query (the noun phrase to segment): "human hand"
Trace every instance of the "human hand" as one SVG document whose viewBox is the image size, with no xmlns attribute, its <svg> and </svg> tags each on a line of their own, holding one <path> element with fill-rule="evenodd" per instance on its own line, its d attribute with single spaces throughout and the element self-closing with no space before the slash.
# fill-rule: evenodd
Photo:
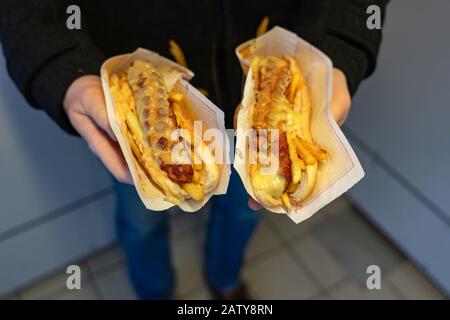
<svg viewBox="0 0 450 320">
<path fill-rule="evenodd" d="M 63 103 L 64 109 L 73 127 L 87 143 L 90 149 L 101 161 L 117 180 L 124 183 L 133 184 L 130 172 L 124 158 L 108 120 L 105 102 L 100 77 L 92 75 L 85 75 L 75 80 L 69 87 L 65 95 Z"/>
<path fill-rule="evenodd" d="M 350 110 L 351 104 L 351 96 L 348 87 L 347 80 L 345 74 L 340 70 L 334 67 L 333 72 L 334 79 L 333 84 L 332 109 L 332 113 L 334 118 L 340 127 L 343 125 L 347 118 Z"/>
<path fill-rule="evenodd" d="M 351 104 L 351 96 L 348 88 L 346 76 L 340 69 L 334 68 L 333 73 L 334 78 L 333 85 L 332 108 L 332 113 L 334 118 L 340 127 L 342 126 L 347 118 L 350 110 Z M 251 209 L 256 211 L 261 209 L 261 205 L 256 201 L 252 198 L 249 198 L 248 205 Z"/>
</svg>

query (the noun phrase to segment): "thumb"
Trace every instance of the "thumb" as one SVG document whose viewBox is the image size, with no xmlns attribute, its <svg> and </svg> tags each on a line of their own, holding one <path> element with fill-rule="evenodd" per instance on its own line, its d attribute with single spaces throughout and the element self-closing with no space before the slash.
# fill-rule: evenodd
<svg viewBox="0 0 450 320">
<path fill-rule="evenodd" d="M 255 211 L 259 211 L 262 207 L 260 204 L 250 197 L 248 201 L 248 204 L 249 208 Z"/>
</svg>

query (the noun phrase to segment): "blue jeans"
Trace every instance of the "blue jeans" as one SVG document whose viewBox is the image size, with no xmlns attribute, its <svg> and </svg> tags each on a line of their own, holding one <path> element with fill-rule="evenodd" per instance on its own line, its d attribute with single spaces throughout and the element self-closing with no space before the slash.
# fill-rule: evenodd
<svg viewBox="0 0 450 320">
<path fill-rule="evenodd" d="M 117 229 L 118 239 L 126 254 L 130 278 L 137 294 L 142 299 L 169 299 L 173 297 L 174 287 L 174 275 L 170 256 L 169 229 L 169 215 L 165 212 L 151 212 L 144 207 L 133 187 L 115 182 L 115 187 L 117 195 Z M 248 196 L 237 173 L 233 170 L 226 195 L 211 197 L 212 207 L 208 228 L 205 246 L 205 273 L 208 281 L 216 290 L 224 292 L 233 288 L 239 283 L 241 270 L 245 248 L 259 220 L 260 214 L 254 212 L 247 206 Z"/>
</svg>

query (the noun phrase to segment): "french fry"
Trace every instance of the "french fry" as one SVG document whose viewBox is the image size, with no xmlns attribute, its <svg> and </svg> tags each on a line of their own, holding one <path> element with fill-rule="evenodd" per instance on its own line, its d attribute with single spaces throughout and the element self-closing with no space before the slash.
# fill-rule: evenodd
<svg viewBox="0 0 450 320">
<path fill-rule="evenodd" d="M 306 170 L 306 165 L 304 161 L 300 158 L 299 161 L 301 170 L 304 171 Z"/>
<path fill-rule="evenodd" d="M 254 49 L 255 49 L 255 41 L 253 41 L 247 45 L 239 50 L 239 53 L 243 59 L 251 61 L 252 57 Z M 261 21 L 257 28 L 256 33 L 256 37 L 262 36 L 267 31 L 269 24 L 269 17 L 265 16 Z M 243 63 L 241 63 L 242 71 L 243 69 L 244 74 L 247 74 L 249 69 L 247 65 Z"/>
<path fill-rule="evenodd" d="M 120 88 L 121 92 L 124 97 L 126 102 L 127 102 L 127 108 L 129 108 L 129 110 L 135 113 L 136 113 L 136 109 L 135 102 L 132 96 L 132 92 L 131 89 L 126 81 L 127 80 L 119 80 L 121 81 L 121 85 Z"/>
<path fill-rule="evenodd" d="M 291 57 L 286 57 L 287 61 L 288 59 L 289 67 L 290 71 L 292 75 L 292 78 L 289 86 L 288 95 L 288 100 L 292 105 L 294 102 L 295 94 L 303 84 L 304 80 L 295 60 Z"/>
<path fill-rule="evenodd" d="M 119 78 L 117 74 L 113 74 L 110 78 L 111 87 L 114 87 L 119 88 L 120 86 L 119 82 Z"/>
<path fill-rule="evenodd" d="M 187 68 L 187 64 L 184 53 L 183 52 L 180 46 L 173 40 L 169 40 L 169 50 L 176 62 L 181 65 Z M 203 88 L 198 87 L 197 89 L 207 98 L 209 94 L 207 90 Z"/>
<path fill-rule="evenodd" d="M 293 193 L 297 188 L 298 184 L 295 184 L 291 182 L 290 183 L 287 189 L 285 190 L 289 193 Z"/>
<path fill-rule="evenodd" d="M 205 88 L 197 87 L 197 90 L 201 93 L 206 97 L 208 97 L 209 93 Z"/>
<path fill-rule="evenodd" d="M 242 57 L 246 57 L 250 54 L 251 50 L 251 45 L 248 45 L 246 46 L 240 50 L 240 55 L 241 53 Z"/>
<path fill-rule="evenodd" d="M 301 91 L 301 104 L 300 115 L 301 129 L 302 135 L 305 140 L 309 142 L 313 142 L 311 131 L 310 123 L 312 110 L 312 106 L 310 101 L 309 96 L 308 90 L 306 86 L 302 86 Z"/>
<path fill-rule="evenodd" d="M 299 86 L 297 85 L 297 89 L 294 94 L 291 107 L 292 107 L 293 111 L 300 115 L 302 99 L 302 91 L 298 89 Z M 301 128 L 299 125 L 298 130 L 298 132 L 301 133 Z M 301 124 L 301 121 L 300 122 Z"/>
<path fill-rule="evenodd" d="M 203 169 L 203 163 L 194 163 L 194 170 L 201 172 Z"/>
<path fill-rule="evenodd" d="M 186 183 L 188 184 L 183 184 L 182 187 L 194 200 L 199 201 L 203 200 L 204 197 L 204 193 L 202 189 L 201 185 L 190 183 Z"/>
<path fill-rule="evenodd" d="M 295 202 L 300 203 L 308 198 L 309 195 L 313 192 L 316 182 L 316 181 L 318 165 L 317 163 L 313 165 L 307 165 L 306 171 L 303 172 L 303 174 L 301 182 L 296 190 L 292 195 L 292 199 L 293 198 Z"/>
<path fill-rule="evenodd" d="M 322 161 L 327 159 L 328 155 L 327 151 L 319 146 L 313 143 L 311 143 L 305 140 L 300 137 L 298 137 L 304 147 L 314 155 L 318 160 Z"/>
<path fill-rule="evenodd" d="M 200 183 L 201 179 L 201 170 L 194 170 L 194 173 L 192 178 L 192 182 L 195 183 Z"/>
<path fill-rule="evenodd" d="M 134 157 L 134 158 L 145 175 L 152 183 L 155 187 L 162 191 L 162 190 L 158 184 L 154 181 L 151 175 L 152 170 L 149 167 L 146 163 L 142 154 L 141 149 L 137 143 L 129 130 L 125 130 L 125 134 L 130 144 L 131 150 Z M 148 184 L 146 182 L 140 179 L 139 183 L 144 187 Z M 139 172 L 138 175 L 140 175 Z"/>
<path fill-rule="evenodd" d="M 295 132 L 293 131 L 289 131 L 286 133 L 286 137 L 288 145 L 288 149 L 289 157 L 291 161 L 291 169 L 292 183 L 297 184 L 298 184 L 301 178 L 301 171 L 302 173 L 301 167 L 300 160 L 297 155 L 296 146 L 296 139 Z"/>
<path fill-rule="evenodd" d="M 296 82 L 295 92 L 292 98 L 292 109 L 300 114 L 300 126 L 298 131 L 302 138 L 307 141 L 313 143 L 310 124 L 311 119 L 312 107 L 307 86 L 305 84 L 305 80 L 302 74 L 295 61 L 292 57 L 287 57 L 288 62 L 289 60 L 290 69 L 293 74 L 293 78 L 291 82 L 291 86 L 294 81 Z M 290 94 L 288 98 L 291 98 Z M 297 78 L 298 80 L 294 79 Z"/>
<path fill-rule="evenodd" d="M 259 56 L 256 56 L 252 61 L 251 65 L 250 67 L 253 73 L 253 77 L 255 82 L 255 87 L 258 87 L 259 85 L 258 78 L 259 80 L 259 66 L 261 59 Z"/>
<path fill-rule="evenodd" d="M 185 67 L 187 67 L 187 63 L 183 52 L 179 45 L 173 40 L 170 40 L 169 43 L 169 50 L 172 55 L 177 63 Z"/>
<path fill-rule="evenodd" d="M 174 183 L 163 183 L 164 175 L 160 174 L 160 170 L 158 165 L 153 161 L 151 156 L 148 151 L 143 147 L 144 141 L 144 137 L 142 132 L 139 127 L 139 121 L 135 113 L 129 110 L 126 114 L 126 123 L 130 131 L 131 139 L 135 141 L 131 144 L 132 148 L 136 149 L 136 147 L 133 147 L 133 143 L 136 145 L 140 152 L 137 154 L 136 159 L 145 170 L 146 173 L 151 180 L 155 182 L 158 188 L 163 191 L 168 201 L 177 204 L 181 201 L 177 196 L 173 194 Z M 188 194 L 186 190 L 183 187 L 184 192 Z"/>
<path fill-rule="evenodd" d="M 299 84 L 300 78 L 298 74 L 296 73 L 294 73 L 289 88 L 288 99 L 291 104 L 295 103 L 294 102 L 294 97 L 297 90 L 296 90 Z"/>
<path fill-rule="evenodd" d="M 117 118 L 118 116 L 120 126 L 122 131 L 123 131 L 127 130 L 125 121 L 128 110 L 129 109 L 124 96 L 120 88 L 120 81 L 119 76 L 115 75 L 113 76 L 112 76 L 110 80 L 112 84 L 111 87 L 111 93 L 115 102 L 116 106 L 117 104 L 116 110 Z"/>
<path fill-rule="evenodd" d="M 125 117 L 126 115 L 126 123 L 133 136 L 136 141 L 143 142 L 144 140 L 144 136 L 142 130 L 140 130 L 140 126 L 139 121 L 137 117 L 132 111 L 127 111 Z"/>
<path fill-rule="evenodd" d="M 191 140 L 193 137 L 193 130 L 192 123 L 189 121 L 187 121 L 186 117 L 183 116 L 182 102 L 180 101 L 178 102 L 172 102 L 172 106 L 174 114 L 176 118 L 177 122 L 180 126 L 182 128 L 188 128 L 188 129 L 191 134 Z"/>
<path fill-rule="evenodd" d="M 116 111 L 117 116 L 120 120 L 122 122 L 125 118 L 125 111 L 121 106 L 122 104 L 120 100 L 124 99 L 123 98 L 119 90 L 118 86 L 114 85 L 112 85 L 110 89 L 113 97 L 117 106 Z"/>
<path fill-rule="evenodd" d="M 125 133 L 130 143 L 130 145 L 132 152 L 136 159 L 140 164 L 144 169 L 144 162 L 142 158 L 142 154 L 139 147 L 136 142 L 131 133 L 128 129 Z"/>
<path fill-rule="evenodd" d="M 121 71 L 117 74 L 117 75 L 119 79 L 119 83 L 121 84 L 125 82 L 126 82 L 127 78 L 127 76 L 125 72 Z"/>
<path fill-rule="evenodd" d="M 289 196 L 286 192 L 282 194 L 281 199 L 284 205 L 288 210 L 292 209 L 292 207 L 289 197 Z"/>
<path fill-rule="evenodd" d="M 298 154 L 305 163 L 307 165 L 313 165 L 317 163 L 317 159 L 316 158 L 303 144 L 300 139 L 296 139 L 295 142 L 296 146 L 296 150 Z"/>
<path fill-rule="evenodd" d="M 169 93 L 169 97 L 170 101 L 174 102 L 178 102 L 182 101 L 183 97 L 183 94 L 175 92 L 173 92 L 173 91 Z"/>
<path fill-rule="evenodd" d="M 256 34 L 257 38 L 258 37 L 262 35 L 267 31 L 269 23 L 269 17 L 265 16 L 262 20 L 258 26 Z"/>
</svg>

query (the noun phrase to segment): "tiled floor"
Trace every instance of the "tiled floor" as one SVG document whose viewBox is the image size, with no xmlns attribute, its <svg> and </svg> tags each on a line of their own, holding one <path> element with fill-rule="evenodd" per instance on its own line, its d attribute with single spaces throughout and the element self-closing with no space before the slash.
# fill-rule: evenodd
<svg viewBox="0 0 450 320">
<path fill-rule="evenodd" d="M 247 253 L 243 276 L 253 297 L 259 299 L 443 299 L 444 297 L 430 282 L 354 209 L 345 198 L 339 198 L 303 224 L 296 225 L 284 216 L 270 214 L 266 214 L 253 237 Z M 81 290 L 67 290 L 66 285 L 67 274 L 62 271 L 11 295 L 9 299 L 137 299 L 128 278 L 124 255 L 120 248 L 113 246 L 78 263 L 84 275 Z M 206 213 L 195 215 L 177 215 L 172 218 L 172 254 L 178 280 L 176 294 L 179 299 L 209 299 L 210 296 L 202 276 L 202 244 L 207 218 Z M 369 265 L 378 265 L 381 270 L 381 289 L 369 290 L 366 285 L 367 275 L 366 270 Z"/>
</svg>

